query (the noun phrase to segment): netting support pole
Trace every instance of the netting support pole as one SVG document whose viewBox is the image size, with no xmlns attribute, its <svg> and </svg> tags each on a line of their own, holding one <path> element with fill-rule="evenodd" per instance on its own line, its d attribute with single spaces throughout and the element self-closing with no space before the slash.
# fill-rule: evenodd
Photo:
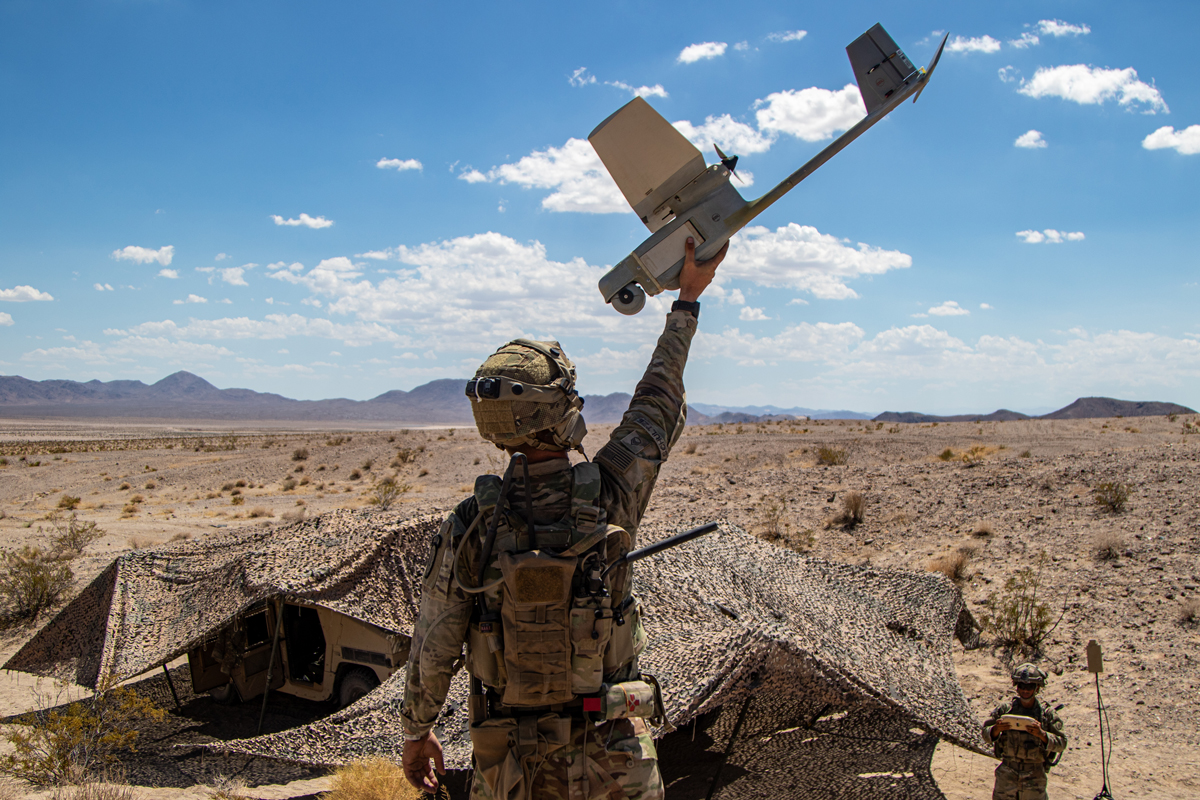
<svg viewBox="0 0 1200 800">
<path fill-rule="evenodd" d="M 718 784 L 719 777 L 728 759 L 730 752 L 733 747 L 741 728 L 748 710 L 752 697 L 748 696 L 743 705 L 720 762 L 717 767 L 711 782 L 709 790 L 706 796 L 706 800 L 712 800 Z"/>
<path fill-rule="evenodd" d="M 163 662 L 163 668 L 165 677 L 177 710 L 181 710 L 181 704 L 166 662 Z"/>
<path fill-rule="evenodd" d="M 276 654 L 282 628 L 282 601 L 277 601 L 275 605 L 275 627 L 268 665 L 262 703 L 256 732 L 256 736 L 261 734 L 272 680 Z"/>
</svg>

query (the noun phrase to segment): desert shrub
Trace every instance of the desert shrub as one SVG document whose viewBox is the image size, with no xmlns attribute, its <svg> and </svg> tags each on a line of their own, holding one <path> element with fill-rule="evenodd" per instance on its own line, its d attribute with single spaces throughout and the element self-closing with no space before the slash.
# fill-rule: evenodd
<svg viewBox="0 0 1200 800">
<path fill-rule="evenodd" d="M 72 777 L 71 785 L 58 787 L 52 794 L 52 800 L 135 800 L 134 789 L 125 783 L 119 768 L 115 770 L 105 770 L 101 775 Z"/>
<path fill-rule="evenodd" d="M 221 497 L 220 492 L 208 492 L 205 499 L 216 499 Z"/>
<path fill-rule="evenodd" d="M 762 505 L 758 527 L 762 537 L 771 542 L 777 541 L 783 536 L 788 525 L 785 521 L 787 511 L 786 498 L 782 496 L 765 497 Z"/>
<path fill-rule="evenodd" d="M 132 486 L 127 482 L 123 482 L 118 488 L 123 491 L 125 490 L 129 490 Z"/>
<path fill-rule="evenodd" d="M 811 550 L 816 541 L 816 535 L 814 529 L 809 528 L 793 533 L 789 533 L 785 534 L 785 539 L 789 548 L 802 553 Z"/>
<path fill-rule="evenodd" d="M 150 490 L 157 488 L 156 482 L 152 480 L 146 482 L 144 486 L 145 489 Z"/>
<path fill-rule="evenodd" d="M 53 544 L 56 552 L 78 554 L 89 544 L 104 535 L 105 531 L 99 527 L 95 521 L 80 521 L 74 512 L 68 517 L 56 513 L 48 517 L 54 531 Z"/>
<path fill-rule="evenodd" d="M 971 559 L 977 551 L 972 545 L 961 545 L 953 551 L 930 561 L 929 570 L 942 573 L 956 584 L 964 581 L 968 575 L 967 568 Z"/>
<path fill-rule="evenodd" d="M 1195 624 L 1200 622 L 1200 598 L 1191 597 L 1184 600 L 1181 605 L 1179 618 L 1181 623 L 1186 624 Z"/>
<path fill-rule="evenodd" d="M 1191 434 L 1200 434 L 1200 418 L 1195 418 L 1190 421 L 1184 420 L 1182 424 L 1182 433 L 1186 435 Z"/>
<path fill-rule="evenodd" d="M 7 458 L 1 457 L 0 458 L 0 466 L 8 466 L 9 462 L 8 462 Z"/>
<path fill-rule="evenodd" d="M 828 526 L 841 525 L 847 528 L 852 528 L 861 523 L 865 515 L 866 499 L 860 492 L 852 491 L 845 494 L 842 499 L 842 510 L 828 521 Z"/>
<path fill-rule="evenodd" d="M 205 787 L 208 800 L 253 800 L 246 792 L 247 786 L 241 779 L 234 777 L 218 776 L 213 782 Z"/>
<path fill-rule="evenodd" d="M 954 459 L 955 455 L 954 451 L 948 447 L 938 455 L 938 458 L 943 461 L 950 461 Z"/>
<path fill-rule="evenodd" d="M 353 480 L 357 480 L 361 478 L 362 474 L 360 470 L 356 469 L 349 473 L 349 479 Z"/>
<path fill-rule="evenodd" d="M 390 466 L 394 467 L 398 467 L 408 463 L 412 463 L 416 461 L 418 453 L 417 449 L 405 447 L 399 449 Z"/>
<path fill-rule="evenodd" d="M 418 477 L 424 477 L 428 475 L 430 470 L 423 468 L 418 472 Z"/>
<path fill-rule="evenodd" d="M 81 501 L 81 497 L 75 497 L 63 494 L 56 508 L 70 510 L 75 508 Z"/>
<path fill-rule="evenodd" d="M 972 535 L 977 537 L 984 538 L 993 535 L 994 531 L 992 524 L 988 521 L 984 520 L 980 520 L 973 526 Z"/>
<path fill-rule="evenodd" d="M 135 494 L 128 499 L 129 504 L 137 504 L 141 503 L 145 501 L 145 497 L 139 494 Z"/>
<path fill-rule="evenodd" d="M 245 502 L 245 497 L 241 495 L 235 495 L 231 497 L 231 505 L 238 506 L 242 506 Z"/>
<path fill-rule="evenodd" d="M 298 485 L 295 479 L 289 476 L 282 481 L 281 486 L 284 491 L 291 491 Z"/>
<path fill-rule="evenodd" d="M 1011 651 L 1019 651 L 1031 656 L 1040 654 L 1044 643 L 1063 617 L 1061 613 L 1056 620 L 1050 606 L 1039 596 L 1043 589 L 1043 571 L 1048 558 L 1043 550 L 1039 555 L 1034 565 L 1022 568 L 1008 578 L 1003 589 L 985 601 L 988 611 L 980 617 L 983 629 L 991 633 L 995 644 Z"/>
<path fill-rule="evenodd" d="M 900 511 L 895 511 L 888 515 L 884 520 L 884 524 L 899 526 L 906 526 L 910 524 L 912 520 L 910 516 L 906 512 Z"/>
<path fill-rule="evenodd" d="M 275 516 L 271 510 L 264 507 L 255 507 L 246 514 L 250 518 L 261 518 L 259 517 L 267 518 Z"/>
<path fill-rule="evenodd" d="M 168 540 L 172 542 L 182 541 L 186 541 L 191 539 L 191 534 L 187 532 L 177 532 Z"/>
<path fill-rule="evenodd" d="M 379 756 L 351 763 L 333 772 L 330 790 L 323 795 L 323 800 L 418 800 L 423 794 L 409 784 L 400 765 Z"/>
<path fill-rule="evenodd" d="M 245 488 L 247 485 L 246 481 L 240 478 L 234 485 L 238 488 Z"/>
<path fill-rule="evenodd" d="M 221 486 L 221 491 L 230 491 L 235 488 L 235 484 L 232 482 L 227 482 Z"/>
<path fill-rule="evenodd" d="M 1030 450 L 1026 449 L 1019 454 L 1019 458 L 1029 458 L 1033 456 Z"/>
<path fill-rule="evenodd" d="M 303 508 L 293 511 L 283 512 L 281 515 L 281 519 L 291 523 L 303 521 L 305 518 L 305 512 Z"/>
<path fill-rule="evenodd" d="M 350 441 L 350 437 L 345 437 L 340 436 L 327 439 L 325 443 L 327 446 L 334 447 L 339 446 Z"/>
<path fill-rule="evenodd" d="M 1129 487 L 1124 483 L 1110 481 L 1098 484 L 1094 490 L 1094 502 L 1098 505 L 1113 513 L 1118 513 L 1124 510 L 1127 501 L 1130 493 Z"/>
<path fill-rule="evenodd" d="M 1118 559 L 1125 547 L 1125 540 L 1118 531 L 1100 531 L 1094 538 L 1094 552 L 1098 560 L 1114 560 Z"/>
<path fill-rule="evenodd" d="M 241 495 L 242 491 L 239 489 L 236 489 L 232 490 L 231 495 L 236 496 Z"/>
<path fill-rule="evenodd" d="M 361 465 L 361 470 L 365 472 L 371 470 L 373 466 L 373 459 L 368 459 Z"/>
<path fill-rule="evenodd" d="M 684 453 L 690 455 L 696 453 L 697 447 L 697 443 L 693 441 L 688 443 L 685 448 Z"/>
<path fill-rule="evenodd" d="M 293 452 L 291 457 L 293 461 L 302 461 L 308 459 L 309 455 L 307 448 L 296 448 Z"/>
<path fill-rule="evenodd" d="M 102 775 L 104 771 L 118 765 L 120 751 L 134 751 L 138 733 L 134 726 L 143 719 L 161 720 L 166 713 L 131 688 L 118 685 L 119 677 L 106 676 L 90 699 L 27 713 L 15 718 L 18 724 L 7 727 L 0 736 L 10 744 L 12 750 L 0 757 L 0 773 L 39 785 L 60 785 Z"/>
<path fill-rule="evenodd" d="M 843 449 L 837 449 L 823 446 L 818 449 L 817 465 L 844 465 L 848 463 L 847 452 Z"/>
<path fill-rule="evenodd" d="M 3 616 L 8 621 L 36 620 L 41 611 L 55 604 L 69 588 L 74 578 L 73 572 L 65 561 L 36 547 L 27 545 L 18 551 L 9 551 L 0 556 L 0 597 L 5 607 Z"/>
<path fill-rule="evenodd" d="M 389 477 L 379 481 L 373 488 L 374 492 L 368 501 L 382 510 L 386 510 L 398 500 L 402 494 L 411 491 L 412 487 L 409 483 L 397 483 L 394 478 Z"/>
</svg>

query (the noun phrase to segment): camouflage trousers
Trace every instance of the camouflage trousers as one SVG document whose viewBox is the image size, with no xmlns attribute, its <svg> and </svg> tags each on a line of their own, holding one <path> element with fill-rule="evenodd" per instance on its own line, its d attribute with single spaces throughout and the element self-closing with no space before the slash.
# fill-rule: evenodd
<svg viewBox="0 0 1200 800">
<path fill-rule="evenodd" d="M 1023 766 L 1018 771 L 1002 761 L 995 771 L 995 783 L 993 793 L 993 800 L 1047 800 L 1047 777 L 1044 767 L 1038 764 Z"/>
<path fill-rule="evenodd" d="M 471 800 L 664 800 L 664 789 L 658 767 L 655 746 L 644 721 L 623 719 L 605 722 L 599 725 L 565 716 L 547 714 L 539 717 L 493 718 L 471 728 L 475 772 L 471 790 Z"/>
</svg>

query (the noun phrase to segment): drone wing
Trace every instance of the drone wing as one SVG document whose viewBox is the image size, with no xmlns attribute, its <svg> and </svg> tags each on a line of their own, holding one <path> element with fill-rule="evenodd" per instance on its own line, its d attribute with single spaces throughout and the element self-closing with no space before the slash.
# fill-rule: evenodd
<svg viewBox="0 0 1200 800">
<path fill-rule="evenodd" d="M 919 72 L 881 25 L 877 24 L 845 48 L 869 115 L 884 104 L 892 94 L 903 87 Z"/>
<path fill-rule="evenodd" d="M 701 152 L 641 97 L 636 97 L 605 120 L 593 130 L 588 139 L 626 199 L 652 233 L 670 221 L 673 214 L 661 208 L 666 201 L 706 170 L 706 165 Z"/>
</svg>

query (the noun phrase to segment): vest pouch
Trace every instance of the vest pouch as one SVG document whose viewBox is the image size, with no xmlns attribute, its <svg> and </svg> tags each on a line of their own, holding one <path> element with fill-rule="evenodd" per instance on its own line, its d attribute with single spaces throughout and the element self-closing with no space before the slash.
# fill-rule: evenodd
<svg viewBox="0 0 1200 800">
<path fill-rule="evenodd" d="M 498 560 L 504 578 L 503 585 L 504 599 L 501 605 L 504 647 L 504 663 L 507 674 L 501 701 L 505 706 L 542 706 L 568 702 L 573 699 L 571 671 L 571 585 L 577 562 L 577 558 L 562 558 L 535 551 L 521 554 L 502 553 Z"/>
<path fill-rule="evenodd" d="M 576 694 L 593 694 L 601 690 L 604 671 L 604 654 L 611 638 L 613 626 L 613 617 L 610 597 L 597 598 L 584 596 L 575 598 L 571 613 L 572 671 L 572 691 Z"/>
<path fill-rule="evenodd" d="M 470 667 L 470 674 L 481 680 L 484 685 L 497 689 L 502 683 L 499 673 L 496 654 L 491 651 L 488 645 L 487 634 L 481 631 L 479 622 L 472 622 L 468 628 L 467 651 L 467 662 Z M 494 626 L 499 623 L 489 623 Z"/>
<path fill-rule="evenodd" d="M 625 624 L 619 626 L 614 624 L 609 644 L 604 653 L 603 670 L 605 674 L 610 674 L 629 663 L 645 649 L 648 639 L 641 621 L 640 601 L 635 600 L 624 614 Z"/>
</svg>

